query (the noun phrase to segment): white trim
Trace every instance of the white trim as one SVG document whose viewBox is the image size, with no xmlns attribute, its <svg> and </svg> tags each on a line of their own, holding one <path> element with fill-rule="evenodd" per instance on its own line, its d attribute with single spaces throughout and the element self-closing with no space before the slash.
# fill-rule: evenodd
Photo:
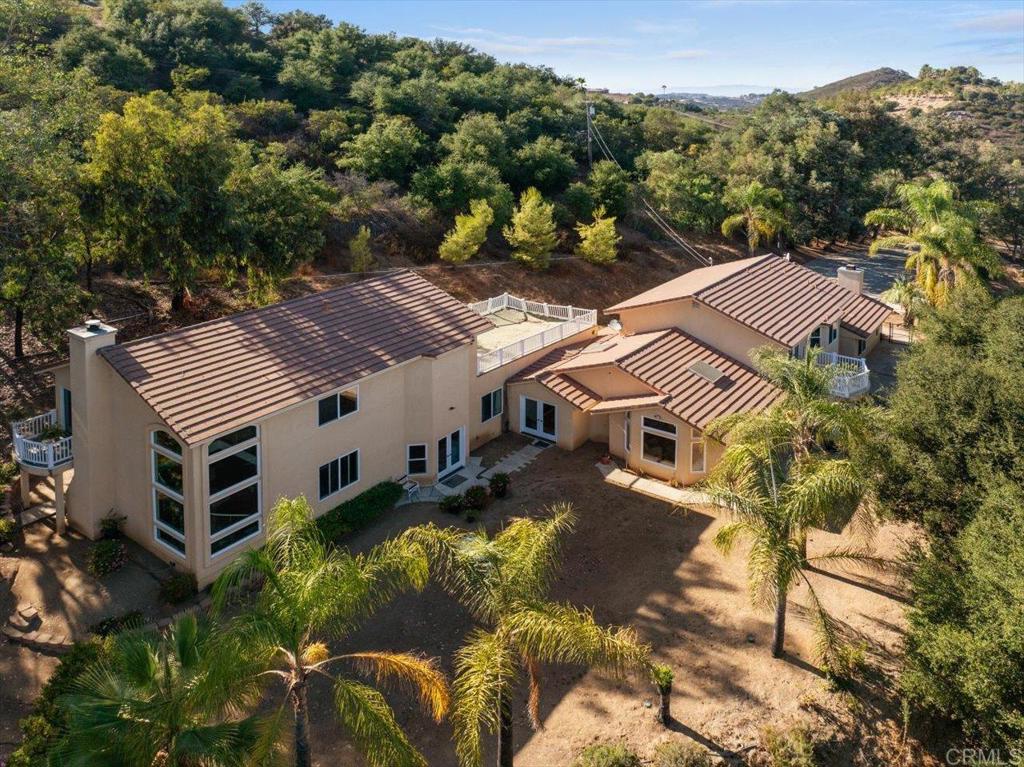
<svg viewBox="0 0 1024 767">
<path fill-rule="evenodd" d="M 480 396 L 481 416 L 481 423 L 486 423 L 504 414 L 504 388 L 500 387 L 484 394 Z M 487 418 L 483 418 L 483 401 L 486 397 L 491 410 L 491 415 Z M 498 409 L 494 410 L 494 395 L 498 394 Z"/>
<path fill-rule="evenodd" d="M 349 452 L 335 457 L 324 464 L 318 465 L 316 479 L 318 500 L 323 501 L 347 489 L 357 485 L 362 481 L 363 475 L 361 462 L 360 449 L 357 448 Z M 347 458 L 354 454 L 356 457 L 356 471 L 357 475 L 356 479 L 323 496 L 320 495 L 319 478 L 319 473 L 322 468 L 342 459 Z"/>
<path fill-rule="evenodd" d="M 690 463 L 690 472 L 694 474 L 701 474 L 706 473 L 707 459 L 707 442 L 702 431 L 692 426 L 689 427 Z M 694 467 L 694 447 L 698 445 L 702 445 L 702 466 L 699 470 Z M 695 433 L 700 436 L 694 437 Z"/>
<path fill-rule="evenodd" d="M 228 430 L 210 439 L 204 446 L 205 459 L 203 463 L 206 490 L 205 509 L 207 537 L 206 546 L 211 561 L 219 557 L 261 533 L 263 529 L 262 464 L 261 429 L 260 423 L 247 423 Z M 246 450 L 252 447 L 256 447 L 256 474 L 214 494 L 210 494 L 210 467 L 219 461 Z M 212 505 L 254 485 L 256 486 L 256 512 L 215 533 L 212 530 Z M 255 434 L 252 438 L 210 454 L 210 446 L 223 436 L 251 427 L 255 428 Z M 250 535 L 218 551 L 213 551 L 214 543 L 253 523 L 257 522 L 257 530 Z"/>
<path fill-rule="evenodd" d="M 150 471 L 151 515 L 153 526 L 153 539 L 161 547 L 180 559 L 187 560 L 188 545 L 187 540 L 187 516 L 184 491 L 186 485 L 185 476 L 184 449 L 178 454 L 156 443 L 155 436 L 157 432 L 164 432 L 182 447 L 180 441 L 163 427 L 149 428 L 149 446 L 148 459 Z M 164 485 L 159 481 L 156 466 L 155 454 L 158 454 L 179 465 L 182 476 L 182 493 Z M 182 508 L 182 523 L 183 529 L 179 531 L 159 520 L 158 511 L 158 498 L 161 494 L 173 501 L 180 504 Z M 158 530 L 181 542 L 185 552 L 180 551 L 160 539 L 157 534 Z"/>
<path fill-rule="evenodd" d="M 520 395 L 520 431 L 525 434 L 535 436 L 542 439 L 556 441 L 558 434 L 558 406 L 555 404 L 524 395 Z M 550 434 L 542 431 L 543 423 L 543 407 L 538 408 L 538 418 L 537 423 L 541 428 L 535 430 L 531 429 L 526 426 L 526 400 L 531 400 L 541 406 L 548 405 L 554 409 L 554 433 Z"/>
<path fill-rule="evenodd" d="M 678 425 L 652 418 L 650 420 L 668 424 L 676 429 L 676 433 L 672 434 L 664 430 L 648 427 L 645 422 L 650 418 L 644 415 L 641 422 L 640 449 L 640 459 L 644 462 L 656 466 L 675 469 L 678 465 L 678 454 L 679 444 Z M 673 441 L 674 446 L 673 455 L 673 459 L 671 465 L 662 461 L 652 460 L 647 458 L 644 442 L 644 434 L 649 434 Z"/>
<path fill-rule="evenodd" d="M 406 446 L 406 472 L 407 476 L 423 476 L 429 474 L 429 458 L 430 454 L 429 445 L 425 443 L 408 443 Z M 410 462 L 414 460 L 422 460 L 424 463 L 424 472 L 412 472 L 410 469 Z M 413 459 L 410 455 L 410 449 L 414 447 L 422 447 L 424 452 L 424 457 L 421 459 Z"/>
<path fill-rule="evenodd" d="M 317 414 L 316 412 L 317 427 L 322 428 L 338 422 L 356 414 L 360 411 L 361 405 L 361 397 L 359 389 L 359 384 L 350 384 L 336 390 L 331 393 L 321 395 L 316 398 Z M 338 406 L 337 410 L 340 414 L 340 395 L 350 391 L 355 391 L 356 409 L 342 415 L 338 415 L 334 418 L 328 421 L 320 423 L 319 416 L 319 406 L 321 401 L 334 396 Z"/>
<path fill-rule="evenodd" d="M 467 459 L 468 447 L 467 438 L 467 430 L 465 426 L 461 426 L 456 429 L 441 436 L 434 440 L 433 446 L 436 450 L 438 443 L 442 440 L 446 440 L 446 446 L 447 450 L 446 455 L 446 466 L 442 469 L 440 465 L 440 461 L 437 462 L 437 469 L 438 479 L 444 478 L 449 476 L 460 469 L 465 467 Z M 451 450 L 451 435 L 456 433 L 457 431 L 459 435 L 459 461 L 453 464 L 447 462 L 450 458 Z"/>
</svg>

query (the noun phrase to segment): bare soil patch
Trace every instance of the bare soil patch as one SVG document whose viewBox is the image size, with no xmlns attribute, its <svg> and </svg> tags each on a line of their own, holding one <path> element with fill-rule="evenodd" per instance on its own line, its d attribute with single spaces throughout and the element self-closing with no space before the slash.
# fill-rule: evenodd
<svg viewBox="0 0 1024 767">
<path fill-rule="evenodd" d="M 675 670 L 674 726 L 668 731 L 656 722 L 656 694 L 647 680 L 619 680 L 574 667 L 548 667 L 543 670 L 542 718 L 545 730 L 532 733 L 525 717 L 525 690 L 521 690 L 516 708 L 517 765 L 524 767 L 566 767 L 584 745 L 600 740 L 623 740 L 647 758 L 660 740 L 690 738 L 735 764 L 750 756 L 763 726 L 809 722 L 825 743 L 826 765 L 898 765 L 891 746 L 899 740 L 899 715 L 893 692 L 903 630 L 904 596 L 896 577 L 814 573 L 809 576 L 828 608 L 866 649 L 872 667 L 867 679 L 848 694 L 829 691 L 814 657 L 814 632 L 797 616 L 808 595 L 799 590 L 792 596 L 786 658 L 770 658 L 771 616 L 750 606 L 742 549 L 726 559 L 711 544 L 721 521 L 712 510 L 673 516 L 668 505 L 604 483 L 594 466 L 602 448 L 590 444 L 572 454 L 556 449 L 546 450 L 526 472 L 516 474 L 510 497 L 492 504 L 481 521 L 491 530 L 511 516 L 536 514 L 554 501 L 572 500 L 580 517 L 576 531 L 566 543 L 563 572 L 552 590 L 554 598 L 593 608 L 600 622 L 634 626 L 659 660 Z M 467 615 L 433 585 L 424 593 L 403 595 L 336 650 L 385 649 L 417 651 L 438 657 L 450 674 L 453 654 L 472 625 Z M 330 690 L 324 685 L 311 694 L 314 751 L 319 765 L 362 763 L 332 716 Z M 399 719 L 431 765 L 456 766 L 449 724 L 430 724 L 407 697 L 390 695 Z M 426 503 L 397 509 L 387 519 L 351 542 L 360 551 L 416 523 L 453 524 L 454 518 Z M 911 530 L 887 525 L 875 541 L 878 554 L 895 557 Z M 810 539 L 810 553 L 851 538 L 817 531 Z M 928 756 L 916 754 L 906 764 L 925 764 Z"/>
</svg>

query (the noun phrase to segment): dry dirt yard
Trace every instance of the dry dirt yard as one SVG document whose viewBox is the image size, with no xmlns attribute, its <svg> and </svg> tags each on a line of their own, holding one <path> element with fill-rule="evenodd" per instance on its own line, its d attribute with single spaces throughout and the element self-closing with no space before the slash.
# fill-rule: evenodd
<svg viewBox="0 0 1024 767">
<path fill-rule="evenodd" d="M 572 500 L 579 516 L 576 532 L 566 541 L 563 572 L 553 588 L 554 598 L 593 608 L 599 622 L 634 626 L 659 661 L 675 670 L 674 726 L 668 731 L 656 722 L 656 695 L 647 680 L 617 680 L 578 668 L 550 667 L 543 669 L 542 732 L 531 732 L 525 718 L 525 690 L 521 690 L 516 711 L 516 764 L 520 767 L 567 767 L 582 747 L 599 740 L 626 741 L 645 759 L 662 739 L 692 739 L 718 754 L 729 765 L 753 759 L 761 727 L 806 722 L 826 742 L 824 765 L 920 765 L 930 758 L 923 754 L 900 755 L 899 705 L 890 697 L 901 640 L 904 602 L 895 577 L 815 573 L 810 576 L 827 606 L 866 647 L 872 668 L 853 693 L 829 692 L 813 657 L 813 630 L 796 616 L 807 595 L 799 590 L 792 595 L 786 658 L 770 658 L 771 616 L 752 608 L 747 592 L 743 548 L 726 559 L 711 544 L 721 522 L 711 510 L 673 516 L 667 504 L 603 483 L 594 465 L 601 450 L 590 444 L 572 454 L 551 448 L 515 477 L 511 496 L 492 505 L 482 520 L 492 530 L 509 517 L 535 514 L 558 500 Z M 385 649 L 420 651 L 439 658 L 450 674 L 452 654 L 471 625 L 467 615 L 433 585 L 423 593 L 403 595 L 336 650 Z M 327 685 L 311 694 L 314 754 L 320 766 L 361 763 L 332 715 Z M 400 721 L 432 766 L 456 766 L 449 724 L 433 725 L 401 694 L 390 695 Z M 426 503 L 397 509 L 387 520 L 350 542 L 354 550 L 364 549 L 416 523 L 451 525 L 455 519 Z M 888 526 L 880 530 L 874 545 L 880 555 L 896 557 L 909 530 Z M 818 532 L 810 540 L 810 553 L 833 545 L 842 537 Z"/>
</svg>

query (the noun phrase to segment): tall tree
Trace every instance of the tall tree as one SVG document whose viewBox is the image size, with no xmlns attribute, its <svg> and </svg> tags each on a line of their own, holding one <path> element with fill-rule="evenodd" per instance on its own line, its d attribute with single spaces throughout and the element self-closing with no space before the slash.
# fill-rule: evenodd
<svg viewBox="0 0 1024 767">
<path fill-rule="evenodd" d="M 987 207 L 985 203 L 965 203 L 957 199 L 957 189 L 944 179 L 925 184 L 904 184 L 897 189 L 902 205 L 898 208 L 879 208 L 865 214 L 865 224 L 898 233 L 874 238 L 868 253 L 875 256 L 880 249 L 893 248 L 910 251 L 905 265 L 914 271 L 918 284 L 931 303 L 938 304 L 945 301 L 952 286 L 968 277 L 993 277 L 1002 272 L 998 254 L 980 235 L 978 220 L 979 213 Z"/>
<path fill-rule="evenodd" d="M 779 190 L 767 187 L 755 180 L 741 188 L 732 188 L 727 191 L 723 199 L 726 208 L 737 212 L 727 217 L 721 224 L 721 231 L 724 236 L 731 237 L 740 232 L 745 233 L 751 255 L 762 244 L 779 236 L 786 226 L 785 201 L 782 194 Z"/>
<path fill-rule="evenodd" d="M 122 114 L 106 114 L 89 146 L 89 161 L 83 169 L 84 176 L 103 196 L 103 224 L 121 259 L 149 273 L 159 270 L 166 274 L 172 289 L 172 306 L 176 311 L 184 307 L 202 269 L 215 263 L 229 244 L 230 203 L 222 188 L 234 165 L 240 147 L 232 136 L 232 125 L 224 109 L 201 94 L 181 94 L 180 101 L 158 92 L 128 100 Z"/>
<path fill-rule="evenodd" d="M 553 214 L 554 206 L 550 203 L 546 202 L 538 190 L 531 187 L 521 194 L 519 205 L 513 213 L 511 223 L 503 228 L 503 234 L 513 247 L 513 258 L 524 263 L 533 269 L 542 270 L 548 268 L 551 254 L 558 242 Z"/>
<path fill-rule="evenodd" d="M 615 217 L 606 215 L 603 206 L 595 210 L 593 222 L 589 224 L 579 223 L 576 227 L 580 240 L 575 253 L 590 263 L 607 265 L 615 262 L 617 255 L 617 247 L 622 238 L 618 234 L 615 227 Z"/>
<path fill-rule="evenodd" d="M 375 688 L 348 675 L 330 673 L 329 668 L 341 666 L 373 676 L 377 683 L 397 682 L 417 692 L 424 709 L 438 722 L 448 710 L 448 688 L 434 661 L 406 653 L 367 651 L 331 655 L 325 639 L 342 640 L 363 620 L 403 590 L 424 588 L 428 577 L 428 563 L 420 547 L 406 539 L 382 543 L 364 555 L 353 556 L 328 544 L 319 532 L 305 498 L 279 500 L 272 511 L 266 545 L 239 555 L 218 578 L 213 587 L 214 606 L 220 610 L 234 590 L 256 577 L 264 582 L 255 605 L 232 621 L 226 636 L 231 656 L 245 660 L 252 676 L 281 683 L 285 693 L 274 719 L 279 721 L 288 705 L 293 709 L 295 767 L 311 767 L 312 755 L 309 734 L 308 688 L 313 677 L 327 678 L 332 685 L 336 715 L 372 767 L 398 767 L 427 764 L 402 731 L 382 694 Z"/>
<path fill-rule="evenodd" d="M 494 216 L 492 209 L 485 200 L 472 200 L 469 214 L 457 214 L 454 228 L 447 233 L 439 249 L 440 258 L 450 263 L 463 263 L 476 255 L 486 239 L 488 229 L 493 222 Z"/>
<path fill-rule="evenodd" d="M 530 689 L 528 711 L 533 727 L 540 727 L 540 663 L 565 663 L 602 668 L 619 674 L 636 670 L 650 671 L 649 648 L 639 643 L 632 628 L 601 628 L 590 613 L 567 604 L 550 601 L 548 593 L 558 568 L 561 538 L 573 529 L 574 517 L 571 505 L 563 503 L 551 507 L 549 515 L 540 519 L 515 519 L 492 538 L 483 530 L 438 529 L 432 525 L 408 530 L 406 537 L 425 547 L 445 589 L 471 612 L 478 624 L 456 654 L 455 697 L 453 716 L 458 757 L 463 767 L 475 767 L 483 762 L 482 728 L 498 735 L 498 766 L 513 766 L 513 731 L 512 698 L 524 674 L 528 677 Z"/>
<path fill-rule="evenodd" d="M 127 767 L 181 766 L 204 764 L 231 767 L 255 763 L 267 755 L 273 744 L 262 738 L 257 717 L 242 714 L 258 702 L 258 688 L 251 680 L 229 674 L 223 665 L 234 666 L 230 658 L 216 653 L 213 631 L 191 614 L 175 622 L 165 636 L 131 632 L 119 638 L 110 658 L 87 668 L 60 703 L 67 713 L 66 733 L 49 755 L 51 764 L 74 765 L 115 764 Z M 214 662 L 222 667 L 214 673 Z"/>
</svg>

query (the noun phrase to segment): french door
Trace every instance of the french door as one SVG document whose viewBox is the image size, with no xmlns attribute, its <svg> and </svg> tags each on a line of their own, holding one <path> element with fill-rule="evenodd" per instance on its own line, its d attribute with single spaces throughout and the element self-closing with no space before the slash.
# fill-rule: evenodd
<svg viewBox="0 0 1024 767">
<path fill-rule="evenodd" d="M 438 440 L 437 445 L 437 464 L 439 477 L 465 466 L 465 453 L 463 441 L 464 428 L 460 428 Z"/>
<path fill-rule="evenodd" d="M 522 415 L 521 432 L 554 441 L 557 436 L 556 406 L 524 396 L 522 400 Z"/>
</svg>

